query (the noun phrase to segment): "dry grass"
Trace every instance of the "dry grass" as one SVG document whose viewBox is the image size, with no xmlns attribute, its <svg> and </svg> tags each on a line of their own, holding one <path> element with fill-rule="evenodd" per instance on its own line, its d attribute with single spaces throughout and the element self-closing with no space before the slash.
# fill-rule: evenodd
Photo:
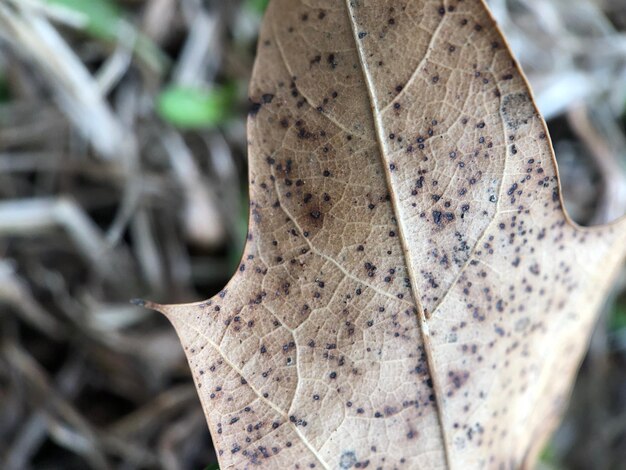
<svg viewBox="0 0 626 470">
<path fill-rule="evenodd" d="M 142 468 L 193 469 L 216 463 L 206 426 L 178 340 L 164 319 L 128 303 L 134 296 L 172 303 L 209 297 L 223 286 L 238 262 L 246 228 L 245 91 L 253 60 L 259 18 L 254 1 L 120 0 L 125 20 L 116 24 L 103 14 L 105 32 L 79 15 L 51 0 L 4 0 L 0 2 L 0 340 L 0 467 L 5 469 Z M 569 211 L 581 223 L 600 223 L 626 213 L 624 110 L 626 99 L 626 6 L 623 1 L 565 0 L 491 0 L 491 5 L 528 73 L 556 143 Z M 622 282 L 596 333 L 581 373 L 569 414 L 541 464 L 550 468 L 624 470 L 626 459 L 626 291 Z M 236 91 L 231 107 L 232 117 L 200 129 L 182 131 L 158 113 L 160 91 L 169 86 L 220 90 L 223 84 L 234 84 Z"/>
</svg>

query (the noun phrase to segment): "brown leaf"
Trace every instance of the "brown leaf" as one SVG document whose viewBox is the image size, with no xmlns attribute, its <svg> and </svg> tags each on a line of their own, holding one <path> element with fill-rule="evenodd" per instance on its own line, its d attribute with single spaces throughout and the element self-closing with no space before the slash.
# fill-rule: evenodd
<svg viewBox="0 0 626 470">
<path fill-rule="evenodd" d="M 531 465 L 562 412 L 600 304 L 622 260 L 626 243 L 626 222 L 590 229 L 579 228 L 564 214 L 552 147 L 526 82 L 485 5 L 477 0 L 399 2 L 388 0 L 273 0 L 263 26 L 251 89 L 252 109 L 249 121 L 251 214 L 248 241 L 238 272 L 220 295 L 199 304 L 159 307 L 174 323 L 184 345 L 223 468 L 456 468 L 516 468 Z"/>
</svg>

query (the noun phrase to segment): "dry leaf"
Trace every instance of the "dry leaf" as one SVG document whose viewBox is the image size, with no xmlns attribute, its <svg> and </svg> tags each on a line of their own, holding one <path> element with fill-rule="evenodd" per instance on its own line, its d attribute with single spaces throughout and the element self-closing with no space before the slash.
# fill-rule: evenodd
<svg viewBox="0 0 626 470">
<path fill-rule="evenodd" d="M 194 305 L 158 306 L 173 322 L 184 345 L 223 468 L 402 468 L 507 469 L 530 467 L 562 412 L 601 301 L 621 263 L 626 247 L 626 221 L 588 230 L 575 226 L 563 212 L 555 161 L 544 121 L 539 116 L 524 78 L 482 1 L 272 0 L 260 37 L 259 53 L 251 88 L 253 107 L 249 122 L 251 214 L 248 241 L 238 272 L 218 297 Z"/>
</svg>

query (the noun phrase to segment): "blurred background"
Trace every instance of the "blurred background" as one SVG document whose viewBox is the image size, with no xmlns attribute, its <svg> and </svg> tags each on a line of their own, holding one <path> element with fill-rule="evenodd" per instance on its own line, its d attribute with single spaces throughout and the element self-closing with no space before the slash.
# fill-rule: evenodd
<svg viewBox="0 0 626 470">
<path fill-rule="evenodd" d="M 0 469 L 216 469 L 216 458 L 183 353 L 173 329 L 160 315 L 131 305 L 129 299 L 139 297 L 171 303 L 210 298 L 227 282 L 239 261 L 247 226 L 246 116 L 248 107 L 246 92 L 255 52 L 257 33 L 267 0 L 0 0 Z M 579 224 L 591 225 L 614 220 L 626 212 L 626 0 L 493 0 L 489 3 L 529 77 L 555 143 L 568 211 Z M 538 465 L 543 469 L 626 470 L 626 276 L 622 275 L 606 306 L 581 371 L 568 415 Z"/>
</svg>

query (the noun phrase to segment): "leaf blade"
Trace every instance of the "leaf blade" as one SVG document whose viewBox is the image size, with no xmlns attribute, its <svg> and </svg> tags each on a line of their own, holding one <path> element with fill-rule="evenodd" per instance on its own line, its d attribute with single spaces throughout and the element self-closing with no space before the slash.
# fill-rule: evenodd
<svg viewBox="0 0 626 470">
<path fill-rule="evenodd" d="M 251 222 L 248 243 L 238 272 L 222 294 L 205 303 L 176 308 L 168 313 L 188 348 L 188 355 L 223 465 L 263 464 L 276 469 L 298 462 L 343 469 L 366 462 L 374 466 L 405 464 L 417 468 L 469 468 L 530 465 L 561 411 L 595 311 L 623 256 L 624 223 L 587 231 L 574 226 L 561 209 L 556 166 L 543 120 L 537 114 L 527 84 L 482 2 L 457 3 L 452 11 L 417 1 L 402 11 L 391 2 L 299 3 L 277 0 L 271 3 L 261 37 L 251 94 L 254 105 L 250 121 Z M 182 319 L 192 316 L 202 333 L 219 338 L 216 354 L 203 353 L 196 333 Z M 258 408 L 259 394 L 272 400 L 274 411 Z M 232 365 L 230 373 L 218 363 L 220 354 Z M 229 378 L 234 369 L 240 381 Z M 544 284 L 556 285 L 549 293 Z"/>
</svg>

